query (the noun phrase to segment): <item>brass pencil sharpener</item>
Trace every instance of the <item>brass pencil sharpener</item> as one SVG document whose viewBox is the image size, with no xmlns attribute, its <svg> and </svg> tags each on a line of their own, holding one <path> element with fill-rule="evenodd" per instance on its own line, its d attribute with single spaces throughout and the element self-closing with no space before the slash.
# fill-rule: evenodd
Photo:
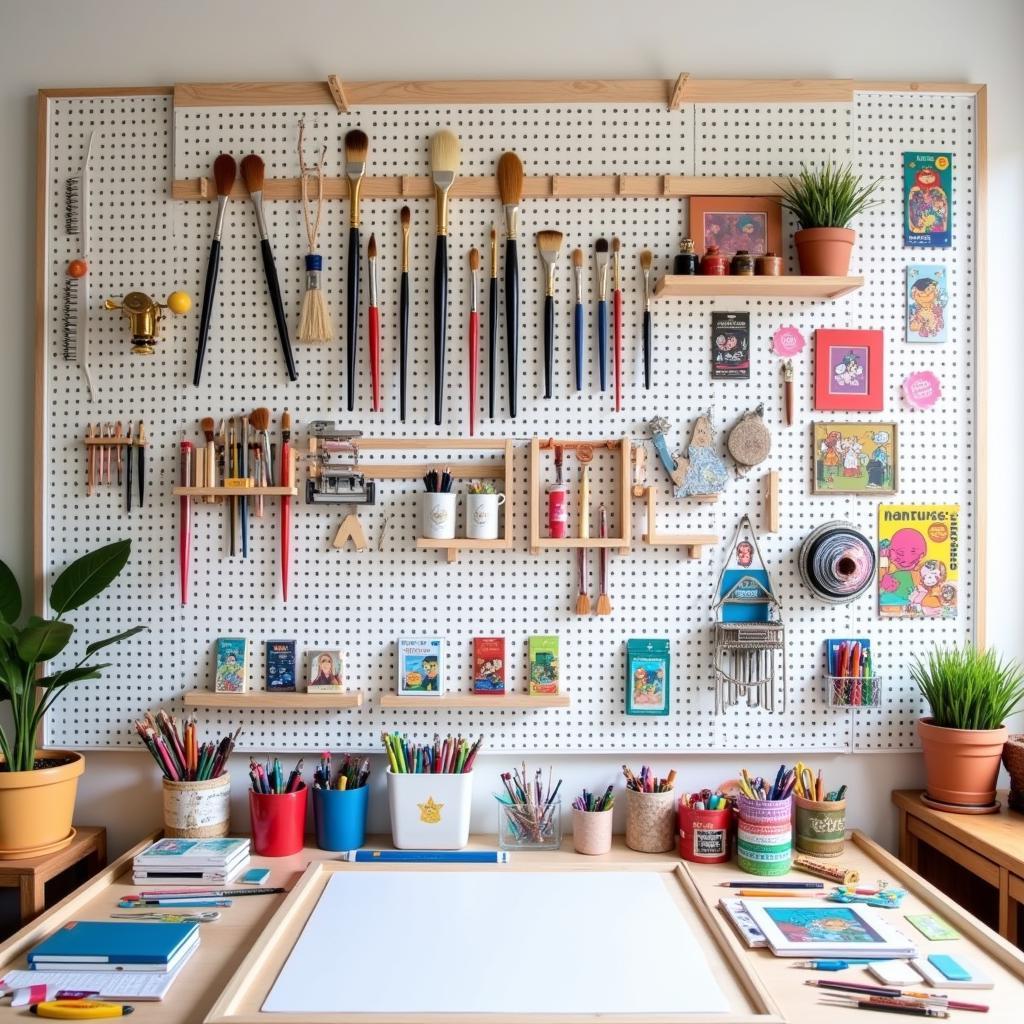
<svg viewBox="0 0 1024 1024">
<path fill-rule="evenodd" d="M 121 300 L 111 299 L 104 300 L 104 308 L 108 310 L 119 310 L 129 321 L 132 336 L 133 354 L 144 355 L 151 355 L 155 353 L 155 343 L 160 339 L 160 327 L 166 309 L 177 315 L 186 314 L 192 307 L 191 297 L 183 291 L 175 291 L 169 295 L 165 304 L 158 303 L 143 292 L 133 291 L 124 296 Z"/>
</svg>

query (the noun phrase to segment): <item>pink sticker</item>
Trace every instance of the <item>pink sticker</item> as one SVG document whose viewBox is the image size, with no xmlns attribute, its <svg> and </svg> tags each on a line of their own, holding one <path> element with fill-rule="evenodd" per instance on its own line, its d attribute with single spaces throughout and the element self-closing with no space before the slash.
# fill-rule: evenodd
<svg viewBox="0 0 1024 1024">
<path fill-rule="evenodd" d="M 774 354 L 781 357 L 791 357 L 800 353 L 805 348 L 805 339 L 799 330 L 793 326 L 782 326 L 774 333 L 772 339 L 772 346 Z"/>
<path fill-rule="evenodd" d="M 936 375 L 930 371 L 922 371 L 913 373 L 906 377 L 902 385 L 905 397 L 909 404 L 915 408 L 926 409 L 934 405 L 941 396 L 941 387 L 940 382 Z"/>
</svg>

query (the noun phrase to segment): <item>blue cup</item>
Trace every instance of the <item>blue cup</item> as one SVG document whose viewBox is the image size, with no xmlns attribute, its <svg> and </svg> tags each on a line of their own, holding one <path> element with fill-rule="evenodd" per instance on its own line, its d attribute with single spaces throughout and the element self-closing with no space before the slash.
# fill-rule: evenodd
<svg viewBox="0 0 1024 1024">
<path fill-rule="evenodd" d="M 364 845 L 369 786 L 365 785 L 351 790 L 312 789 L 315 828 L 318 848 L 331 851 L 346 851 L 360 848 Z"/>
</svg>

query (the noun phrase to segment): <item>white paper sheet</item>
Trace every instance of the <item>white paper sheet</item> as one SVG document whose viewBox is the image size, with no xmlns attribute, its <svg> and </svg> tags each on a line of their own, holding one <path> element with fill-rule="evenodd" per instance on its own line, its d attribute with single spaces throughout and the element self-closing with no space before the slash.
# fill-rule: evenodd
<svg viewBox="0 0 1024 1024">
<path fill-rule="evenodd" d="M 271 1012 L 454 1013 L 726 1013 L 730 1007 L 712 976 L 700 946 L 705 936 L 693 934 L 668 892 L 663 875 L 653 872 L 515 872 L 498 869 L 493 872 L 346 871 L 332 876 L 261 1009 Z"/>
</svg>

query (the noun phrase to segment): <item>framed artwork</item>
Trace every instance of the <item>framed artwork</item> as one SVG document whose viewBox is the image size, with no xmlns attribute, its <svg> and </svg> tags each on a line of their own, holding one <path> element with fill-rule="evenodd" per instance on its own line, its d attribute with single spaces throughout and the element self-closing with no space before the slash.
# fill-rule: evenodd
<svg viewBox="0 0 1024 1024">
<path fill-rule="evenodd" d="M 398 639 L 398 658 L 397 693 L 403 696 L 421 696 L 442 697 L 444 692 L 444 669 L 443 642 L 441 638 L 418 637 Z"/>
<path fill-rule="evenodd" d="M 814 473 L 812 484 L 812 494 L 831 494 L 836 493 L 892 495 L 898 488 L 898 428 L 895 422 L 836 422 L 820 421 L 812 423 L 812 442 Z"/>
<path fill-rule="evenodd" d="M 693 196 L 689 202 L 689 231 L 696 251 L 702 255 L 710 244 L 717 245 L 722 254 L 730 257 L 740 250 L 745 250 L 754 256 L 782 252 L 780 207 L 777 200 L 763 197 L 712 197 Z"/>
<path fill-rule="evenodd" d="M 231 637 L 219 637 L 216 644 L 215 693 L 244 693 L 247 689 L 247 642 L 245 638 Z"/>
<path fill-rule="evenodd" d="M 818 329 L 815 333 L 815 383 L 814 408 L 823 411 L 856 411 L 875 412 L 882 411 L 884 406 L 883 382 L 884 340 L 883 332 L 879 330 L 852 330 Z"/>
<path fill-rule="evenodd" d="M 296 691 L 296 640 L 269 640 L 265 642 L 266 666 L 266 689 L 272 691 Z"/>
<path fill-rule="evenodd" d="M 630 715 L 646 715 L 661 716 L 668 715 L 670 686 L 669 666 L 670 662 L 669 641 L 665 639 L 629 639 L 627 643 L 627 666 L 626 713 Z"/>
<path fill-rule="evenodd" d="M 342 692 L 344 688 L 344 660 L 342 651 L 317 650 L 309 652 L 307 692 Z"/>
<path fill-rule="evenodd" d="M 906 269 L 906 342 L 942 343 L 947 340 L 945 309 L 948 299 L 946 267 L 942 265 L 924 264 L 909 264 Z"/>
<path fill-rule="evenodd" d="M 903 153 L 904 187 L 904 245 L 913 248 L 950 248 L 953 192 L 952 173 L 952 153 Z"/>
</svg>

